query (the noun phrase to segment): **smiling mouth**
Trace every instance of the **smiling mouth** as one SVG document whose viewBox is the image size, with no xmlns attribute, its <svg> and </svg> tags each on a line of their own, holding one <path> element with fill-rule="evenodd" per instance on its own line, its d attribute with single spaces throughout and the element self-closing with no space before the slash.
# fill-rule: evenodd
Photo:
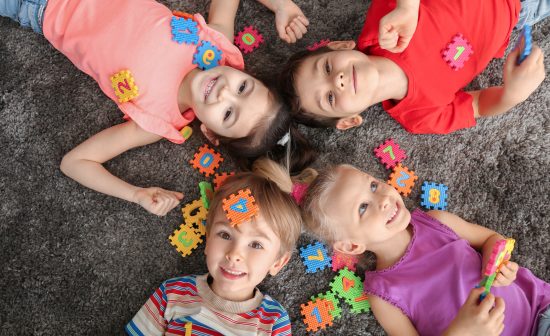
<svg viewBox="0 0 550 336">
<path fill-rule="evenodd" d="M 356 94 L 357 88 L 356 72 L 354 66 L 352 66 L 352 71 L 353 83 L 354 91 Z"/>
<path fill-rule="evenodd" d="M 391 224 L 393 220 L 397 217 L 397 213 L 398 214 L 400 209 L 399 208 L 398 204 L 396 204 L 396 206 L 394 210 L 391 214 L 390 217 L 387 222 L 386 225 Z"/>
<path fill-rule="evenodd" d="M 219 77 L 214 77 L 216 78 L 212 78 L 206 85 L 204 91 L 204 99 L 205 103 L 212 90 L 212 89 L 216 83 Z"/>
<path fill-rule="evenodd" d="M 220 266 L 220 268 L 222 275 L 226 278 L 231 280 L 235 280 L 243 277 L 247 274 L 246 272 L 242 272 L 225 268 Z"/>
</svg>

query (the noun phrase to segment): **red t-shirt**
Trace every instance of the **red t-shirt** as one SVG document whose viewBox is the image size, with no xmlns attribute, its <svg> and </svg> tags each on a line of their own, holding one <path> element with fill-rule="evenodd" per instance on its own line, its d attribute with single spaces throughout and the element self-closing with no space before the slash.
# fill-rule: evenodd
<svg viewBox="0 0 550 336">
<path fill-rule="evenodd" d="M 364 27 L 358 41 L 358 49 L 370 55 L 380 56 L 390 59 L 403 69 L 409 80 L 407 96 L 399 101 L 383 101 L 383 108 L 408 131 L 412 133 L 449 133 L 462 128 L 472 127 L 476 124 L 472 103 L 472 96 L 461 90 L 481 72 L 494 57 L 502 57 L 507 46 L 511 32 L 517 22 L 520 9 L 520 0 L 421 0 L 417 29 L 408 47 L 404 52 L 397 54 L 381 49 L 378 44 L 379 24 L 380 19 L 396 7 L 396 0 L 373 0 L 367 13 Z M 459 34 L 463 35 L 454 44 L 452 39 Z M 449 50 L 446 62 L 443 52 Z M 460 67 L 456 71 L 451 65 Z M 473 53 L 469 53 L 469 45 Z"/>
</svg>

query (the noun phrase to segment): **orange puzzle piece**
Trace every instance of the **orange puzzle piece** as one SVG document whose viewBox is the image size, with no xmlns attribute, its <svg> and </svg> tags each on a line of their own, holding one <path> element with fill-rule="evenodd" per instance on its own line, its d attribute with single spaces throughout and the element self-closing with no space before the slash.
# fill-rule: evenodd
<svg viewBox="0 0 550 336">
<path fill-rule="evenodd" d="M 215 190 L 216 190 L 221 187 L 221 186 L 228 177 L 233 175 L 236 173 L 232 172 L 228 173 L 224 172 L 225 173 L 216 173 L 213 180 Z"/>
<path fill-rule="evenodd" d="M 415 175 L 414 171 L 410 170 L 406 167 L 399 163 L 394 167 L 393 171 L 390 175 L 390 180 L 389 178 L 388 183 L 392 186 L 400 193 L 405 196 L 407 196 L 410 194 L 415 182 L 419 177 Z"/>
<path fill-rule="evenodd" d="M 301 313 L 304 317 L 304 322 L 307 326 L 306 331 L 316 331 L 320 328 L 325 329 L 327 325 L 332 326 L 333 322 L 333 317 L 330 313 L 330 311 L 335 309 L 333 303 L 326 299 L 319 299 L 314 302 L 310 301 L 306 304 L 308 305 L 301 304 Z"/>
<path fill-rule="evenodd" d="M 255 200 L 251 193 L 250 189 L 240 189 L 237 194 L 232 194 L 228 197 L 223 200 L 223 204 L 222 206 L 231 225 L 234 226 L 249 220 L 256 215 L 259 211 L 259 207 L 255 204 Z"/>
<path fill-rule="evenodd" d="M 219 164 L 224 160 L 219 153 L 212 149 L 206 144 L 203 144 L 199 149 L 194 155 L 194 159 L 189 161 L 192 166 L 197 169 L 203 174 L 207 177 L 215 173 L 215 169 L 219 168 Z"/>
</svg>

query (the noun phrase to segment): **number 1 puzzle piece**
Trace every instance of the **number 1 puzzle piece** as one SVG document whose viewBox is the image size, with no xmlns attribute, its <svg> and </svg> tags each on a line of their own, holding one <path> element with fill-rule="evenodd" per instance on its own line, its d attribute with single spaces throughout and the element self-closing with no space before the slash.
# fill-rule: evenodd
<svg viewBox="0 0 550 336">
<path fill-rule="evenodd" d="M 253 217 L 258 214 L 259 210 L 258 204 L 257 206 L 254 198 L 251 193 L 250 189 L 241 189 L 235 194 L 230 195 L 222 201 L 222 207 L 230 223 L 230 225 L 234 226 L 242 223 L 249 220 Z"/>
<path fill-rule="evenodd" d="M 471 44 L 466 40 L 462 34 L 458 34 L 453 37 L 451 41 L 442 52 L 443 59 L 453 70 L 457 71 L 463 67 L 465 63 L 470 57 L 474 52 Z"/>
<path fill-rule="evenodd" d="M 331 266 L 331 260 L 328 255 L 327 248 L 323 244 L 319 242 L 314 243 L 300 248 L 300 255 L 304 264 L 306 267 L 306 273 L 313 273 Z"/>
<path fill-rule="evenodd" d="M 405 159 L 406 159 L 406 154 L 404 150 L 402 150 L 398 144 L 394 142 L 392 138 L 388 139 L 382 144 L 375 149 L 374 150 L 375 156 L 377 156 L 386 167 L 387 170 L 393 167 L 398 163 Z"/>
<path fill-rule="evenodd" d="M 434 182 L 429 182 L 425 181 L 422 186 L 422 199 L 421 204 L 424 208 L 429 209 L 446 210 L 447 204 L 447 193 L 448 187 L 443 184 L 439 184 Z"/>
<path fill-rule="evenodd" d="M 263 37 L 256 29 L 251 26 L 247 26 L 240 32 L 238 34 L 234 39 L 234 43 L 246 54 L 251 52 L 260 46 L 260 44 L 264 42 Z"/>
<path fill-rule="evenodd" d="M 202 239 L 192 226 L 184 223 L 180 225 L 180 228 L 175 230 L 173 234 L 169 238 L 171 244 L 176 247 L 177 251 L 181 253 L 184 257 L 191 254 L 193 249 L 197 247 L 199 243 L 202 243 Z"/>
<path fill-rule="evenodd" d="M 320 294 L 311 297 L 312 302 L 316 302 L 315 301 L 320 299 L 324 299 L 332 303 L 332 309 L 329 309 L 329 312 L 332 316 L 334 321 L 335 320 L 341 317 L 341 314 L 342 310 L 339 303 L 339 299 L 335 296 L 337 295 L 331 291 L 327 291 L 327 292 Z"/>
<path fill-rule="evenodd" d="M 212 149 L 206 144 L 203 144 L 199 149 L 194 155 L 194 159 L 189 161 L 192 166 L 197 169 L 203 174 L 207 177 L 215 173 L 215 169 L 219 168 L 220 163 L 224 160 L 219 153 Z"/>
<path fill-rule="evenodd" d="M 111 82 L 116 96 L 117 96 L 120 103 L 125 103 L 135 98 L 139 95 L 139 90 L 130 71 L 128 70 L 123 70 L 110 77 Z"/>
<path fill-rule="evenodd" d="M 407 197 L 411 192 L 415 182 L 419 178 L 415 175 L 414 171 L 410 170 L 406 167 L 399 163 L 394 167 L 393 171 L 390 175 L 390 179 L 388 180 L 388 184 L 392 185 L 398 192 Z"/>
<path fill-rule="evenodd" d="M 333 322 L 333 318 L 329 311 L 332 305 L 331 302 L 325 299 L 319 299 L 314 302 L 308 301 L 307 305 L 301 304 L 301 313 L 304 317 L 303 321 L 307 326 L 306 331 L 316 331 L 320 328 L 325 329 L 327 325 L 332 326 Z"/>
</svg>

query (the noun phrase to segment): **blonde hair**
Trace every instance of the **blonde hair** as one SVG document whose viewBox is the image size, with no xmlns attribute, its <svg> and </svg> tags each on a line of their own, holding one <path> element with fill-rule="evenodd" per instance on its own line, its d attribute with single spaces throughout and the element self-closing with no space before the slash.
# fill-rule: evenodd
<svg viewBox="0 0 550 336">
<path fill-rule="evenodd" d="M 298 206 L 290 195 L 292 189 L 293 183 L 288 171 L 278 164 L 266 158 L 262 158 L 257 160 L 253 165 L 251 172 L 240 172 L 228 178 L 217 191 L 210 205 L 209 213 L 207 219 L 207 236 L 209 235 L 211 226 L 217 213 L 220 213 L 222 200 L 232 194 L 236 193 L 242 189 L 250 189 L 256 203 L 259 207 L 261 216 L 281 240 L 281 253 L 292 251 L 298 239 L 301 232 L 302 219 Z"/>
</svg>

